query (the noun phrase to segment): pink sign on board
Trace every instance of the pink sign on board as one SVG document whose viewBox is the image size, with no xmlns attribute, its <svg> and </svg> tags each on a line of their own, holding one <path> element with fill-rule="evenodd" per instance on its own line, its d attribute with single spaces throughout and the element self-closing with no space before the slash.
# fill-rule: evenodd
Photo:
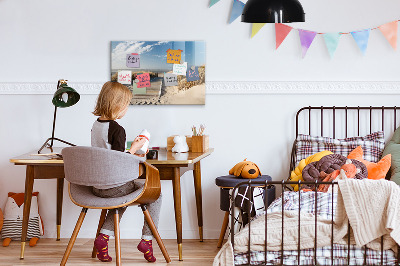
<svg viewBox="0 0 400 266">
<path fill-rule="evenodd" d="M 137 77 L 136 78 L 140 81 L 137 84 L 137 86 L 138 88 L 149 87 L 151 86 L 150 79 L 150 74 L 148 73 L 142 73 L 144 74 L 137 75 Z"/>
</svg>

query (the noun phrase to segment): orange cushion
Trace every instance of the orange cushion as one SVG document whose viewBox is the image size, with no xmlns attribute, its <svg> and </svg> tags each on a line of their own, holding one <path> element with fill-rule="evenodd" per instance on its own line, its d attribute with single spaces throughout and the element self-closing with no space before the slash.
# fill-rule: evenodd
<svg viewBox="0 0 400 266">
<path fill-rule="evenodd" d="M 391 154 L 388 154 L 382 158 L 379 162 L 375 163 L 367 161 L 363 159 L 363 151 L 361 146 L 356 147 L 352 152 L 351 151 L 347 158 L 351 159 L 355 159 L 365 164 L 367 168 L 368 172 L 368 179 L 372 179 L 376 180 L 385 178 L 387 173 L 388 172 L 391 165 Z"/>
</svg>

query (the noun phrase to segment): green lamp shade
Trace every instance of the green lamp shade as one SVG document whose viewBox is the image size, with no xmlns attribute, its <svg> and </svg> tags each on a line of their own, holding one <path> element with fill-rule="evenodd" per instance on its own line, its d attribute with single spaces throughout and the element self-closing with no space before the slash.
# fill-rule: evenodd
<svg viewBox="0 0 400 266">
<path fill-rule="evenodd" d="M 61 84 L 58 90 L 54 93 L 53 97 L 52 102 L 54 106 L 63 108 L 65 107 L 69 107 L 75 104 L 79 101 L 80 97 L 79 93 L 72 88 L 70 87 L 66 84 Z"/>
</svg>

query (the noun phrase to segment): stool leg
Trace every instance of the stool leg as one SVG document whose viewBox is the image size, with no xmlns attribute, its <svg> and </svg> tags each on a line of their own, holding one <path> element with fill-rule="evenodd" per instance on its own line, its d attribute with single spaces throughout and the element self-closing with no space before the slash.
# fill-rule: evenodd
<svg viewBox="0 0 400 266">
<path fill-rule="evenodd" d="M 217 246 L 219 248 L 221 248 L 223 240 L 224 240 L 224 238 L 228 224 L 229 220 L 229 211 L 226 211 L 225 214 L 221 229 L 221 231 L 219 239 Z"/>
<path fill-rule="evenodd" d="M 107 213 L 107 209 L 103 209 L 101 213 L 101 215 L 99 221 L 98 227 L 97 231 L 95 240 L 97 238 L 103 225 L 105 221 L 105 218 Z M 94 245 L 93 244 L 92 257 L 92 258 L 96 258 L 97 251 Z"/>
<path fill-rule="evenodd" d="M 116 265 L 119 266 L 121 265 L 121 255 L 120 238 L 120 234 L 119 217 L 119 213 L 118 209 L 115 209 L 114 220 L 114 225 L 115 243 L 116 261 Z"/>
</svg>

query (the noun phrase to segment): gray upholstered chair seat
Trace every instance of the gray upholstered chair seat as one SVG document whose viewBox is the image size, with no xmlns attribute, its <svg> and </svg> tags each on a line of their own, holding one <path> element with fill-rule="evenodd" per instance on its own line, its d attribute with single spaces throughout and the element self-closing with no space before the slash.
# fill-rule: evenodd
<svg viewBox="0 0 400 266">
<path fill-rule="evenodd" d="M 69 194 L 72 201 L 77 205 L 83 208 L 74 229 L 60 265 L 65 266 L 82 224 L 88 209 L 102 209 L 96 236 L 97 238 L 106 218 L 108 209 L 115 209 L 113 216 L 115 236 L 116 265 L 121 266 L 121 255 L 120 238 L 119 217 L 118 208 L 125 205 L 140 205 L 146 221 L 162 252 L 168 264 L 171 260 L 148 210 L 145 205 L 156 201 L 160 194 L 161 190 L 159 171 L 153 166 L 146 163 L 143 158 L 126 153 L 102 148 L 74 146 L 75 147 L 66 147 L 62 151 L 64 166 L 65 179 L 70 182 L 69 187 Z M 121 197 L 105 198 L 95 196 L 92 191 L 92 187 L 116 187 L 131 181 L 134 179 L 137 183 L 142 182 L 143 185 L 139 185 L 139 189 L 127 195 Z M 139 163 L 143 163 L 143 173 L 145 180 L 134 178 L 139 176 Z M 92 254 L 92 258 L 96 257 L 97 249 L 93 247 Z"/>
<path fill-rule="evenodd" d="M 91 206 L 91 208 L 101 208 L 113 206 L 117 206 L 133 200 L 143 191 L 143 187 L 135 191 L 130 194 L 120 197 L 110 198 L 102 198 L 97 196 L 92 193 L 92 187 L 88 186 L 79 185 L 70 183 L 70 194 L 72 199 L 78 204 L 82 206 Z M 136 180 L 135 182 L 143 182 L 146 180 Z"/>
</svg>

